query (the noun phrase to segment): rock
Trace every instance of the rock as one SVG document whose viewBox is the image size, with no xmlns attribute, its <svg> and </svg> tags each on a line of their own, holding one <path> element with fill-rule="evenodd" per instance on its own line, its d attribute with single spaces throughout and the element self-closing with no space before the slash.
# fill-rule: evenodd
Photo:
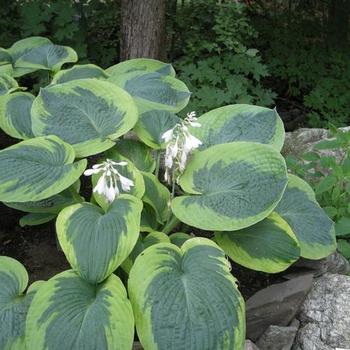
<svg viewBox="0 0 350 350">
<path fill-rule="evenodd" d="M 247 340 L 246 339 L 245 344 L 244 350 L 260 350 L 251 340 Z"/>
<path fill-rule="evenodd" d="M 346 275 L 350 273 L 350 265 L 348 261 L 338 252 L 334 252 L 334 253 L 323 259 L 316 260 L 312 260 L 301 258 L 289 269 L 287 274 L 282 277 L 289 279 L 293 278 L 299 275 L 311 273 L 316 277 L 318 277 L 328 272 L 333 273 L 342 274 Z"/>
<path fill-rule="evenodd" d="M 290 350 L 293 345 L 294 339 L 298 330 L 298 328 L 295 324 L 287 327 L 283 327 L 271 325 L 267 329 L 257 342 L 258 347 L 262 350 Z"/>
<path fill-rule="evenodd" d="M 336 348 L 341 348 L 350 349 L 350 276 L 328 273 L 315 280 L 311 291 L 303 303 L 298 319 L 300 320 L 301 324 L 293 346 L 293 350 L 333 350 Z"/>
<path fill-rule="evenodd" d="M 328 130 L 324 129 L 310 128 L 303 128 L 290 132 L 286 133 L 285 141 L 282 153 L 284 155 L 292 154 L 298 156 L 302 155 L 304 153 L 311 151 L 316 143 L 329 138 L 329 134 Z M 323 150 L 319 152 L 319 153 L 325 156 L 330 155 L 336 156 L 337 159 L 341 159 L 344 155 L 344 151 L 338 150 Z M 350 127 L 339 128 L 339 130 L 346 132 L 350 131 Z"/>
<path fill-rule="evenodd" d="M 270 325 L 283 326 L 288 326 L 298 311 L 312 285 L 313 278 L 312 273 L 304 276 L 298 277 L 282 283 L 272 285 L 258 292 L 248 299 L 246 303 L 247 333 L 247 338 L 256 341 L 265 331 Z"/>
</svg>

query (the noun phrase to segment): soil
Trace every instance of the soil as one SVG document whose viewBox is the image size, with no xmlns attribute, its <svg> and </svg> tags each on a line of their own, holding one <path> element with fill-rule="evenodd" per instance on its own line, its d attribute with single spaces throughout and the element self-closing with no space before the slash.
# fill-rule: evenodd
<svg viewBox="0 0 350 350">
<path fill-rule="evenodd" d="M 20 218 L 25 214 L 0 204 L 0 255 L 5 255 L 16 259 L 24 265 L 29 273 L 30 283 L 39 280 L 46 280 L 58 273 L 70 268 L 63 253 L 57 249 L 54 223 L 37 226 L 21 228 L 18 223 Z"/>
</svg>

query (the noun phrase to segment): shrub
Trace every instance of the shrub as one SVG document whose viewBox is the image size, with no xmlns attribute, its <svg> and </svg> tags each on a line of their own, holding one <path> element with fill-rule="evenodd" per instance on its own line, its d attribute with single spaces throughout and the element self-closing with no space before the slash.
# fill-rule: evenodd
<svg viewBox="0 0 350 350">
<path fill-rule="evenodd" d="M 338 248 L 343 255 L 350 260 L 349 248 L 350 244 L 348 240 L 350 236 L 350 152 L 350 131 L 337 130 L 333 125 L 330 130 L 330 139 L 317 143 L 312 151 L 304 154 L 301 158 L 289 157 L 287 163 L 291 170 L 309 182 L 315 190 L 317 200 L 332 220 L 335 220 L 335 232 L 338 239 Z"/>
<path fill-rule="evenodd" d="M 179 7 L 177 13 L 176 32 L 182 33 L 175 42 L 173 52 L 182 56 L 175 62 L 175 66 L 179 71 L 179 76 L 190 88 L 192 92 L 192 98 L 187 110 L 195 109 L 203 113 L 209 109 L 216 108 L 223 104 L 236 103 L 252 103 L 264 106 L 271 106 L 276 95 L 270 90 L 263 87 L 262 79 L 268 76 L 267 68 L 261 61 L 257 49 L 249 49 L 245 46 L 258 35 L 251 25 L 245 10 L 245 6 L 235 1 L 224 1 L 220 2 L 212 1 L 198 1 Z"/>
<path fill-rule="evenodd" d="M 178 349 L 241 349 L 245 338 L 244 303 L 230 270 L 227 254 L 234 262 L 256 270 L 273 273 L 283 271 L 301 256 L 318 260 L 335 250 L 333 223 L 319 206 L 309 185 L 295 175 L 288 176 L 285 162 L 280 153 L 284 140 L 283 123 L 275 110 L 243 104 L 229 105 L 212 110 L 197 118 L 191 112 L 182 120 L 176 114 L 186 107 L 190 94 L 185 84 L 177 79 L 171 65 L 148 59 L 136 59 L 120 63 L 105 70 L 93 65 L 74 65 L 69 69 L 61 69 L 63 64 L 77 62 L 77 56 L 73 48 L 56 45 L 42 37 L 32 37 L 17 42 L 8 49 L 1 49 L 0 63 L 3 70 L 0 79 L 0 127 L 9 135 L 22 141 L 0 151 L 0 200 L 8 206 L 28 213 L 21 220 L 21 225 L 36 225 L 55 219 L 58 240 L 72 269 L 58 274 L 48 281 L 34 283 L 27 290 L 28 276 L 24 266 L 10 257 L 0 257 L 0 284 L 3 288 L 0 295 L 0 348 L 20 347 L 38 350 L 55 347 L 66 349 L 132 349 L 135 323 L 139 340 L 146 349 L 165 349 L 169 344 Z M 22 91 L 15 79 L 36 70 L 49 71 L 50 81 L 36 96 Z M 88 199 L 81 196 L 80 176 L 91 176 L 93 190 Z M 185 228 L 196 228 L 197 236 L 188 234 Z M 201 230 L 213 232 L 208 238 L 201 237 Z M 131 129 L 138 139 L 126 137 Z M 164 169 L 159 165 L 165 149 Z M 122 272 L 127 276 L 124 284 L 120 277 Z M 94 165 L 86 165 L 89 156 Z"/>
</svg>

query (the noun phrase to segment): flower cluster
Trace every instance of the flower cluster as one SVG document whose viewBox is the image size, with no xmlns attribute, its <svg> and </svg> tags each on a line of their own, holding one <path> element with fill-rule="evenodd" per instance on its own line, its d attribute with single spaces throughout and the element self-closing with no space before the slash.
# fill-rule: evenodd
<svg viewBox="0 0 350 350">
<path fill-rule="evenodd" d="M 174 128 L 167 130 L 162 136 L 166 144 L 165 165 L 165 181 L 169 183 L 176 177 L 178 179 L 179 175 L 184 171 L 189 154 L 195 149 L 203 143 L 189 132 L 189 126 L 194 127 L 200 127 L 201 125 L 197 120 L 195 112 L 187 113 L 187 117 L 180 123 L 176 124 Z"/>
<path fill-rule="evenodd" d="M 117 165 L 122 167 L 127 165 L 127 162 L 124 161 L 118 162 L 108 159 L 102 163 L 100 164 L 93 165 L 91 169 L 86 170 L 84 173 L 85 176 L 90 176 L 94 174 L 102 173 L 102 174 L 93 190 L 95 192 L 105 197 L 109 203 L 113 202 L 115 198 L 119 195 L 120 191 L 118 185 L 120 184 L 122 191 L 129 192 L 134 183 L 133 181 L 121 175 L 117 169 Z"/>
</svg>

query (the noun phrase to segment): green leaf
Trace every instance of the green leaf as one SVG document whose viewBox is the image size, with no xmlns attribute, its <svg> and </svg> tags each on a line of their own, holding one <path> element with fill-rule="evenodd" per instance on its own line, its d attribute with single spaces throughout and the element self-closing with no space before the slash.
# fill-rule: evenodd
<svg viewBox="0 0 350 350">
<path fill-rule="evenodd" d="M 300 255 L 300 249 L 297 239 L 288 224 L 276 213 L 271 213 L 268 217 L 254 225 L 241 230 L 230 232 L 215 232 L 215 240 L 219 245 L 232 260 L 237 263 L 251 269 L 268 273 L 275 273 L 283 271 L 298 259 Z"/>
<path fill-rule="evenodd" d="M 279 151 L 281 150 L 284 142 L 285 135 L 283 123 L 276 110 L 267 108 L 243 104 L 235 104 L 222 107 L 212 110 L 198 118 L 198 122 L 201 124 L 201 128 L 191 128 L 191 133 L 200 139 L 203 144 L 202 148 L 207 148 L 214 145 L 233 142 L 234 141 L 243 141 L 256 142 L 265 144 L 269 144 Z"/>
<path fill-rule="evenodd" d="M 19 77 L 37 70 L 37 68 L 33 68 L 27 67 L 25 68 L 17 67 L 17 62 L 24 56 L 32 50 L 46 45 L 52 44 L 50 40 L 44 37 L 35 36 L 33 37 L 29 37 L 18 41 L 13 44 L 7 51 L 11 56 L 12 62 L 14 68 L 14 76 Z"/>
<path fill-rule="evenodd" d="M 164 242 L 166 243 L 170 243 L 170 240 L 168 236 L 162 232 L 155 231 L 151 231 L 147 236 L 140 235 L 135 246 L 133 250 L 128 257 L 123 263 L 121 267 L 122 267 L 125 272 L 129 274 L 132 267 L 136 258 L 147 248 L 155 244 Z"/>
<path fill-rule="evenodd" d="M 79 196 L 76 190 L 73 188 L 74 184 L 72 186 L 65 190 L 53 196 L 39 201 L 19 202 L 5 202 L 4 204 L 11 208 L 31 213 L 44 214 L 58 214 L 61 210 L 70 205 L 83 201 L 83 198 Z"/>
<path fill-rule="evenodd" d="M 317 186 L 315 191 L 317 195 L 321 194 L 332 189 L 337 183 L 337 177 L 333 176 L 329 175 L 331 176 L 327 176 L 319 182 Z"/>
<path fill-rule="evenodd" d="M 60 70 L 63 64 L 68 63 L 73 63 L 77 61 L 78 57 L 76 53 L 72 48 L 65 46 L 55 45 L 50 42 L 44 45 L 39 46 L 30 50 L 22 55 L 17 59 L 15 63 L 15 67 L 21 69 L 28 69 L 39 70 L 41 69 L 56 72 Z"/>
<path fill-rule="evenodd" d="M 128 289 L 134 312 L 138 336 L 144 348 L 150 350 L 165 349 L 170 346 L 174 349 L 213 350 L 243 349 L 245 336 L 245 321 L 244 302 L 237 288 L 235 278 L 231 275 L 229 263 L 226 259 L 223 251 L 213 242 L 204 238 L 195 238 L 185 242 L 181 249 L 170 243 L 162 243 L 151 246 L 138 256 L 130 273 L 128 284 Z"/>
<path fill-rule="evenodd" d="M 114 147 L 106 152 L 106 157 L 110 159 L 117 157 L 116 153 L 124 157 L 133 163 L 139 171 L 153 172 L 156 165 L 154 160 L 152 156 L 151 149 L 141 142 L 136 140 L 128 139 L 119 139 Z"/>
<path fill-rule="evenodd" d="M 340 141 L 336 139 L 331 139 L 333 140 L 325 140 L 321 141 L 316 144 L 315 144 L 313 148 L 316 150 L 331 150 L 340 147 L 341 145 Z"/>
<path fill-rule="evenodd" d="M 0 256 L 0 321 L 0 349 L 5 350 L 21 350 L 25 349 L 25 326 L 28 309 L 32 299 L 36 291 L 36 289 L 32 287 L 25 296 L 24 292 L 27 287 L 28 281 L 28 275 L 24 266 L 14 259 L 4 256 Z"/>
<path fill-rule="evenodd" d="M 333 222 L 326 214 L 316 201 L 314 193 L 312 189 L 306 182 L 294 175 L 289 175 L 289 180 L 288 185 L 282 199 L 279 203 L 275 210 L 291 227 L 299 242 L 301 250 L 301 256 L 310 259 L 320 259 L 327 256 L 333 252 L 336 246 Z"/>
<path fill-rule="evenodd" d="M 333 156 L 322 156 L 320 159 L 320 165 L 324 168 L 332 168 L 336 166 L 337 165 L 336 160 L 337 159 Z"/>
<path fill-rule="evenodd" d="M 162 139 L 162 135 L 168 130 L 173 128 L 174 126 L 182 121 L 179 117 L 172 113 L 168 111 L 156 110 L 150 110 L 152 111 L 145 112 L 141 114 L 137 123 L 135 126 L 134 130 L 138 137 L 146 144 L 151 147 L 155 149 L 161 149 L 165 148 L 164 139 Z"/>
<path fill-rule="evenodd" d="M 85 64 L 83 65 L 74 65 L 71 69 L 62 70 L 56 73 L 52 80 L 51 84 L 59 84 L 68 82 L 73 80 L 84 79 L 94 78 L 99 79 L 107 79 L 109 76 L 103 69 L 93 64 Z"/>
<path fill-rule="evenodd" d="M 156 231 L 159 225 L 157 221 L 157 217 L 155 211 L 149 204 L 145 203 L 144 204 L 143 209 L 141 215 L 140 231 L 143 232 L 149 232 Z"/>
<path fill-rule="evenodd" d="M 116 139 L 131 129 L 137 121 L 138 115 L 137 109 L 131 97 L 121 89 L 107 82 L 94 79 L 84 79 L 71 81 L 63 84 L 53 85 L 40 90 L 40 94 L 33 103 L 32 114 L 33 131 L 36 136 L 55 134 L 74 147 L 77 157 L 83 157 L 99 153 L 112 147 Z"/>
<path fill-rule="evenodd" d="M 0 48 L 0 66 L 2 66 L 12 64 L 12 58 L 8 51 L 6 49 L 2 48 Z"/>
<path fill-rule="evenodd" d="M 318 153 L 314 152 L 308 152 L 304 154 L 303 153 L 302 158 L 305 160 L 311 162 L 316 161 L 320 159 L 320 155 Z"/>
<path fill-rule="evenodd" d="M 20 218 L 19 223 L 21 227 L 28 226 L 34 226 L 43 224 L 51 221 L 55 219 L 56 218 L 56 214 L 44 213 L 30 213 Z"/>
<path fill-rule="evenodd" d="M 9 202 L 19 202 L 38 201 L 54 195 L 64 190 L 76 182 L 85 169 L 87 162 L 85 159 L 74 163 L 75 154 L 72 147 L 55 136 L 47 136 L 26 140 L 0 151 L 0 201 Z"/>
<path fill-rule="evenodd" d="M 139 235 L 142 204 L 141 200 L 135 197 L 124 194 L 117 197 L 105 213 L 101 208 L 89 203 L 83 203 L 70 206 L 61 211 L 57 219 L 56 224 L 57 235 L 63 251 L 70 264 L 82 278 L 92 283 L 98 283 L 102 281 L 106 278 L 126 259 L 133 249 L 137 241 Z"/>
<path fill-rule="evenodd" d="M 17 90 L 18 86 L 18 84 L 16 80 L 10 76 L 6 74 L 2 74 L 0 77 L 0 96 L 5 95 L 15 90 Z"/>
<path fill-rule="evenodd" d="M 194 154 L 179 181 L 180 186 L 188 195 L 177 197 L 172 202 L 172 210 L 177 218 L 187 224 L 205 230 L 229 231 L 241 229 L 259 222 L 271 213 L 281 198 L 287 183 L 287 174 L 285 162 L 282 156 L 270 146 L 256 143 L 244 142 L 234 142 L 214 146 Z"/>
<path fill-rule="evenodd" d="M 160 182 L 156 176 L 150 173 L 142 172 L 143 177 L 145 185 L 145 192 L 142 198 L 143 201 L 148 204 L 153 208 L 156 215 L 157 221 L 161 224 L 165 222 L 169 216 L 170 212 L 169 204 L 170 200 L 170 193 L 168 189 L 163 185 Z"/>
<path fill-rule="evenodd" d="M 350 243 L 348 241 L 341 239 L 337 241 L 337 246 L 339 251 L 345 258 L 349 260 L 350 258 Z"/>
<path fill-rule="evenodd" d="M 12 65 L 13 64 L 7 64 L 3 65 L 0 65 L 0 76 L 4 75 L 13 76 L 14 72 Z"/>
<path fill-rule="evenodd" d="M 133 66 L 133 62 L 129 62 L 127 68 L 117 69 L 116 67 L 112 70 L 108 68 L 107 73 L 111 74 L 109 81 L 127 91 L 134 99 L 141 113 L 152 110 L 166 110 L 175 113 L 183 109 L 189 101 L 190 93 L 186 85 L 181 81 L 175 78 L 174 76 L 155 71 L 149 71 L 146 64 L 146 69 L 138 69 L 143 63 Z"/>
<path fill-rule="evenodd" d="M 186 233 L 180 232 L 175 232 L 177 233 L 173 233 L 168 237 L 170 238 L 170 242 L 174 244 L 180 248 L 186 241 L 194 237 Z"/>
<path fill-rule="evenodd" d="M 26 139 L 34 137 L 32 130 L 31 109 L 33 102 L 35 98 L 32 94 L 28 93 L 20 92 L 15 93 L 3 96 L 0 99 L 0 126 L 3 131 L 9 135 L 14 138 L 22 139 Z"/>
<path fill-rule="evenodd" d="M 336 208 L 331 206 L 326 206 L 328 207 L 323 207 L 323 209 L 327 214 L 330 218 L 334 218 L 337 214 L 337 210 Z"/>
<path fill-rule="evenodd" d="M 145 58 L 136 58 L 119 63 L 110 67 L 106 69 L 106 73 L 115 76 L 135 71 L 146 73 L 149 72 L 155 72 L 165 76 L 170 76 L 175 77 L 175 70 L 171 65 L 157 60 Z"/>
<path fill-rule="evenodd" d="M 350 235 L 350 218 L 348 217 L 342 217 L 335 225 L 335 232 L 337 237 L 342 237 Z"/>
<path fill-rule="evenodd" d="M 109 350 L 124 350 L 132 348 L 134 333 L 134 320 L 131 306 L 122 283 L 117 276 L 112 275 L 105 281 L 98 285 L 90 284 L 77 276 L 71 269 L 59 274 L 48 281 L 37 293 L 34 298 L 27 317 L 26 334 L 26 340 L 27 350 L 75 349 L 94 350 L 98 349 Z"/>
</svg>

